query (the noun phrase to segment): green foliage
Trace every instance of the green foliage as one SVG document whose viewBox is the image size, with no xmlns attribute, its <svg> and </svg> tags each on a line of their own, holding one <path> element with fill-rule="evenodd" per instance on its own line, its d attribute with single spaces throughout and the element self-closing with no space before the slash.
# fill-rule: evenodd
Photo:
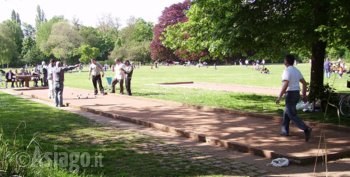
<svg viewBox="0 0 350 177">
<path fill-rule="evenodd" d="M 335 93 L 335 88 L 331 87 L 328 83 L 322 86 L 317 88 L 318 90 L 313 91 L 315 92 L 310 92 L 310 88 L 309 86 L 308 91 L 311 93 L 308 95 L 308 99 L 311 103 L 312 102 L 319 100 L 324 101 L 328 101 L 329 99 L 330 103 L 332 103 L 336 105 L 340 101 L 337 98 L 336 91 Z"/>
<path fill-rule="evenodd" d="M 80 56 L 81 54 L 80 61 L 81 62 L 86 64 L 89 63 L 91 59 L 95 58 L 100 55 L 100 50 L 98 48 L 94 47 L 92 47 L 89 45 L 83 44 L 85 45 L 81 45 L 78 49 Z"/>
<path fill-rule="evenodd" d="M 150 50 L 149 48 L 152 37 L 152 29 L 153 25 L 149 22 L 147 22 L 140 18 L 136 19 L 134 18 L 130 18 L 128 24 L 128 26 L 122 29 L 120 33 L 120 37 L 118 39 L 115 43 L 114 50 L 111 52 L 110 59 L 119 58 L 146 63 L 147 63 L 151 60 L 150 55 Z"/>
<path fill-rule="evenodd" d="M 153 30 L 153 24 L 151 22 L 147 22 L 141 18 L 137 18 L 135 23 L 134 26 L 135 29 L 133 37 L 132 37 L 134 41 L 140 42 L 147 41 L 151 41 L 153 37 L 153 33 L 152 28 Z"/>
<path fill-rule="evenodd" d="M 16 61 L 19 56 L 21 50 L 23 35 L 22 31 L 19 24 L 17 22 L 10 20 L 9 20 L 2 22 L 0 25 L 0 64 L 9 64 Z"/>
<path fill-rule="evenodd" d="M 137 42 L 129 43 L 126 45 L 121 46 L 123 47 L 119 47 L 112 51 L 110 59 L 118 58 L 145 63 L 147 63 L 151 61 L 150 55 L 149 44 L 150 46 L 150 41 L 146 41 L 142 42 Z"/>
<path fill-rule="evenodd" d="M 67 59 L 73 58 L 74 52 L 80 45 L 82 41 L 82 39 L 80 35 L 77 30 L 74 29 L 69 23 L 65 22 L 57 22 L 59 23 L 55 23 L 52 27 L 51 33 L 47 41 L 47 48 L 50 52 L 52 54 L 57 58 L 59 59 L 63 59 L 64 62 L 67 62 Z"/>
<path fill-rule="evenodd" d="M 38 4 L 37 7 L 37 12 L 35 20 L 36 24 L 35 23 L 37 31 L 40 27 L 42 23 L 46 22 L 46 17 L 44 12 L 43 9 L 42 10 Z"/>
<path fill-rule="evenodd" d="M 58 16 L 54 17 L 48 21 L 46 22 L 41 22 L 39 26 L 37 26 L 36 41 L 36 43 L 40 50 L 47 56 L 49 56 L 51 52 L 50 48 L 48 46 L 48 40 L 52 30 L 53 25 L 57 23 L 65 21 L 63 17 L 56 17 Z"/>
</svg>

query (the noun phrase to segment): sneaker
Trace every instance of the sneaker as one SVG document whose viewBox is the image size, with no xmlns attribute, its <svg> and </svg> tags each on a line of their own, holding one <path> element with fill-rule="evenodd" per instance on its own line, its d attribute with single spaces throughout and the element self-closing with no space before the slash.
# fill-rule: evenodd
<svg viewBox="0 0 350 177">
<path fill-rule="evenodd" d="M 290 135 L 285 133 L 280 133 L 281 137 L 282 136 L 288 137 Z"/>
<path fill-rule="evenodd" d="M 312 128 L 308 128 L 304 131 L 305 135 L 305 142 L 308 142 L 311 136 L 312 130 Z"/>
</svg>

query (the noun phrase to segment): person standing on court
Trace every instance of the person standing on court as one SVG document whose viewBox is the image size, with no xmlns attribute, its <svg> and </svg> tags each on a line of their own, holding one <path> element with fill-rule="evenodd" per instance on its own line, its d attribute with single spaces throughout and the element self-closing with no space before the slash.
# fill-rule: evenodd
<svg viewBox="0 0 350 177">
<path fill-rule="evenodd" d="M 47 87 L 48 85 L 48 78 L 47 80 L 48 74 L 48 67 L 45 62 L 46 61 L 42 61 L 42 64 L 40 68 L 40 74 L 42 74 L 42 78 L 40 79 L 42 79 L 41 84 L 43 87 Z"/>
<path fill-rule="evenodd" d="M 276 101 L 277 105 L 285 94 L 285 107 L 281 129 L 281 136 L 289 136 L 289 124 L 291 119 L 298 128 L 304 131 L 305 137 L 305 142 L 309 141 L 311 134 L 312 129 L 305 124 L 299 117 L 297 114 L 296 105 L 300 99 L 300 87 L 299 82 L 303 83 L 302 84 L 302 98 L 305 103 L 307 101 L 306 92 L 306 82 L 301 73 L 297 68 L 293 66 L 295 60 L 294 56 L 289 54 L 285 56 L 284 63 L 286 67 L 282 75 L 282 87 L 279 95 Z"/>
<path fill-rule="evenodd" d="M 56 66 L 53 70 L 53 78 L 55 93 L 55 103 L 56 107 L 63 107 L 63 97 L 64 79 L 64 72 L 75 69 L 75 68 L 79 66 L 79 64 L 73 66 L 63 67 L 62 68 L 62 64 L 58 61 L 56 62 Z"/>
<path fill-rule="evenodd" d="M 104 70 L 101 64 L 96 61 L 96 59 L 91 59 L 91 63 L 89 68 L 89 81 L 91 77 L 92 74 L 92 81 L 94 88 L 94 94 L 96 95 L 98 94 L 97 83 L 98 83 L 100 91 L 101 94 L 104 95 L 104 88 L 102 84 L 102 77 L 104 77 Z"/>
<path fill-rule="evenodd" d="M 48 85 L 49 91 L 48 95 L 49 99 L 53 99 L 54 97 L 54 87 L 53 83 L 54 85 L 53 78 L 53 70 L 55 67 L 55 63 L 54 59 L 51 59 L 49 64 L 47 68 L 47 75 Z"/>
<path fill-rule="evenodd" d="M 123 86 L 124 84 L 125 72 L 124 68 L 125 66 L 121 61 L 120 59 L 116 59 L 115 61 L 116 63 L 114 67 L 115 77 L 112 82 L 112 92 L 110 93 L 115 93 L 115 86 L 119 81 L 120 87 L 120 94 L 124 94 L 124 86 Z"/>
<path fill-rule="evenodd" d="M 132 95 L 131 90 L 131 81 L 133 72 L 133 68 L 135 68 L 131 65 L 129 60 L 126 60 L 125 63 L 124 71 L 126 76 L 125 77 L 125 84 L 127 92 L 127 93 L 130 97 Z"/>
</svg>

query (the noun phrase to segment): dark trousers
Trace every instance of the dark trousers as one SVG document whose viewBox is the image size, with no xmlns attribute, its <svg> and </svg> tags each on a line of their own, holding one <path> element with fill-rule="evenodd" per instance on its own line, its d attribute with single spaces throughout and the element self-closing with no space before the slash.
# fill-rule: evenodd
<svg viewBox="0 0 350 177">
<path fill-rule="evenodd" d="M 297 115 L 297 113 L 296 106 L 300 99 L 300 91 L 287 91 L 285 95 L 285 109 L 283 117 L 282 125 L 281 129 L 281 133 L 287 135 L 289 134 L 289 125 L 291 119 L 294 123 L 295 123 L 297 127 L 304 131 L 308 129 L 308 127 Z"/>
<path fill-rule="evenodd" d="M 92 76 L 92 81 L 94 88 L 94 93 L 96 94 L 98 93 L 97 84 L 98 83 L 101 95 L 102 94 L 104 94 L 104 89 L 102 83 L 101 75 L 95 75 L 97 76 Z"/>
<path fill-rule="evenodd" d="M 132 95 L 131 90 L 131 80 L 132 78 L 127 77 L 125 80 L 125 84 L 127 92 L 128 95 Z"/>
<path fill-rule="evenodd" d="M 120 79 L 114 78 L 112 82 L 112 93 L 115 93 L 115 86 L 119 81 L 120 87 L 120 93 L 123 94 L 124 94 L 124 79 Z"/>
<path fill-rule="evenodd" d="M 6 87 L 7 87 L 7 83 L 10 82 L 11 82 L 11 86 L 13 89 L 14 85 L 14 79 L 7 79 L 6 83 Z"/>
<path fill-rule="evenodd" d="M 44 75 L 41 81 L 42 86 L 47 87 L 48 86 L 48 82 L 47 75 Z"/>
<path fill-rule="evenodd" d="M 63 106 L 63 91 L 64 85 L 63 87 L 63 82 L 55 82 L 54 86 L 55 92 L 55 103 L 56 107 L 60 107 Z"/>
</svg>

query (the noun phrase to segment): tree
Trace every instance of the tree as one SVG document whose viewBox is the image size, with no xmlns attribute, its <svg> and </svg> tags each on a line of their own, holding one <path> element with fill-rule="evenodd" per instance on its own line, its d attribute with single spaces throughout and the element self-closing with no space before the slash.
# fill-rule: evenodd
<svg viewBox="0 0 350 177">
<path fill-rule="evenodd" d="M 63 17 L 53 17 L 53 18 L 46 22 L 42 22 L 37 29 L 36 38 L 36 44 L 41 51 L 47 56 L 49 56 L 51 52 L 49 48 L 48 47 L 48 40 L 52 30 L 53 25 L 57 23 L 65 21 Z"/>
<path fill-rule="evenodd" d="M 46 20 L 46 19 L 44 11 L 41 9 L 39 5 L 37 5 L 37 12 L 35 20 L 36 24 L 34 25 L 36 25 L 36 29 L 38 30 L 41 24 L 47 21 Z"/>
<path fill-rule="evenodd" d="M 135 31 L 133 36 L 133 40 L 137 41 L 138 42 L 147 41 L 151 41 L 153 37 L 153 30 L 152 32 L 153 24 L 151 22 L 147 22 L 143 19 L 142 18 L 138 18 L 135 23 L 134 25 Z"/>
<path fill-rule="evenodd" d="M 99 49 L 95 47 L 90 47 L 92 46 L 84 44 L 82 45 L 78 48 L 78 49 L 80 56 L 81 54 L 80 61 L 81 62 L 86 64 L 89 63 L 91 59 L 95 58 L 100 55 L 100 51 Z"/>
<path fill-rule="evenodd" d="M 115 18 L 110 15 L 106 15 L 100 18 L 99 19 L 98 26 L 97 28 L 101 37 L 103 41 L 103 42 L 100 46 L 101 54 L 100 58 L 104 59 L 108 58 L 109 53 L 114 49 L 115 43 L 117 40 L 118 42 L 118 30 L 120 26 L 119 19 L 117 18 Z"/>
<path fill-rule="evenodd" d="M 343 0 L 308 0 L 290 1 L 280 0 L 272 1 L 268 0 L 252 1 L 231 0 L 227 1 L 213 0 L 208 1 L 202 0 L 194 0 L 191 9 L 187 15 L 193 26 L 188 30 L 193 45 L 199 45 L 198 49 L 208 48 L 211 54 L 220 57 L 233 55 L 235 53 L 241 53 L 245 54 L 252 53 L 256 56 L 272 58 L 282 57 L 281 52 L 288 51 L 298 54 L 307 55 L 311 58 L 312 64 L 311 69 L 310 94 L 319 92 L 319 86 L 323 86 L 323 63 L 326 52 L 327 45 L 348 44 L 349 38 L 342 38 L 349 35 L 349 27 L 350 19 L 349 11 L 350 2 Z"/>
<path fill-rule="evenodd" d="M 67 63 L 67 60 L 72 58 L 74 56 L 74 52 L 80 45 L 82 41 L 82 39 L 78 32 L 69 23 L 65 22 L 58 22 L 58 23 L 53 24 L 51 33 L 47 41 L 47 48 L 50 52 L 50 54 L 54 55 L 57 59 L 62 59 L 64 63 Z"/>
<path fill-rule="evenodd" d="M 20 26 L 21 24 L 21 22 L 20 17 L 18 12 L 17 14 L 15 10 L 12 10 L 11 15 L 11 20 L 17 22 Z"/>
<path fill-rule="evenodd" d="M 31 25 L 27 23 L 23 23 L 22 25 L 23 27 L 22 32 L 23 30 L 24 37 L 30 37 L 34 38 L 35 36 L 35 32 L 36 32 L 34 27 Z"/>
<path fill-rule="evenodd" d="M 111 53 L 110 58 L 116 58 L 116 57 L 133 61 L 137 61 L 145 63 L 150 61 L 150 51 L 149 47 L 152 36 L 152 24 L 140 18 L 131 17 L 128 21 L 127 26 L 122 29 L 119 34 L 120 34 L 118 39 L 115 43 L 114 49 Z"/>
<path fill-rule="evenodd" d="M 178 57 L 175 56 L 172 50 L 166 47 L 162 44 L 161 39 L 162 38 L 164 37 L 162 33 L 163 33 L 166 28 L 166 27 L 177 24 L 178 23 L 187 21 L 187 17 L 185 15 L 185 11 L 187 11 L 190 7 L 190 1 L 186 0 L 182 3 L 180 3 L 174 4 L 169 7 L 165 8 L 165 9 L 162 13 L 162 14 L 159 18 L 159 23 L 154 26 L 153 32 L 154 36 L 150 46 L 151 50 L 151 56 L 153 60 L 167 61 L 168 60 L 178 60 Z"/>
<path fill-rule="evenodd" d="M 3 55 L 6 56 L 3 62 L 3 63 L 10 64 L 14 64 L 18 63 L 19 53 L 20 55 L 22 50 L 22 46 L 23 34 L 20 25 L 15 21 L 11 20 L 7 20 L 2 23 L 1 24 L 2 28 L 1 32 L 3 36 L 2 40 L 6 43 L 3 45 L 4 49 L 7 48 L 7 52 L 6 50 Z M 7 53 L 11 50 L 12 54 Z M 12 42 L 8 42 L 9 39 Z M 7 47 L 13 47 L 11 49 Z M 7 58 L 11 56 L 13 58 Z"/>
<path fill-rule="evenodd" d="M 16 44 L 14 40 L 12 40 L 11 35 L 12 37 L 12 32 L 10 28 L 4 23 L 1 23 L 0 26 L 0 64 L 2 65 L 6 64 L 8 65 L 11 61 L 17 55 Z"/>
</svg>

